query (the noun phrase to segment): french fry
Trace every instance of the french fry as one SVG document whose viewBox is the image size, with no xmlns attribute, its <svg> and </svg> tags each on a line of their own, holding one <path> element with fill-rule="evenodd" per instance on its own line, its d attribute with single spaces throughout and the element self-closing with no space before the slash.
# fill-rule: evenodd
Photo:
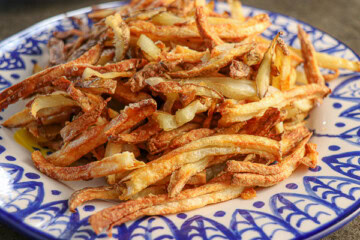
<svg viewBox="0 0 360 240">
<path fill-rule="evenodd" d="M 156 102 L 152 99 L 146 99 L 137 103 L 131 104 L 121 111 L 119 116 L 113 119 L 107 127 L 106 132 L 110 139 L 113 137 L 116 138 L 116 135 L 119 134 L 132 127 L 149 116 L 155 111 L 157 106 Z"/>
<path fill-rule="evenodd" d="M 131 91 L 130 87 L 126 85 L 120 81 L 118 81 L 116 87 L 114 94 L 111 96 L 115 99 L 122 103 L 126 104 L 139 102 L 146 99 L 150 99 L 151 97 L 150 95 L 144 92 L 137 92 L 135 93 Z"/>
<path fill-rule="evenodd" d="M 200 35 L 197 30 L 197 27 L 193 25 L 177 26 L 167 26 L 155 25 L 151 23 L 146 21 L 142 21 L 138 20 L 129 23 L 131 34 L 135 35 L 140 36 L 140 34 L 145 34 L 149 37 L 154 40 L 169 41 L 179 39 L 200 39 Z M 263 31 L 269 27 L 270 23 L 268 15 L 264 14 L 260 14 L 248 20 L 241 25 L 229 23 L 210 25 L 210 30 L 216 34 L 222 39 L 230 40 L 234 39 L 244 39 L 250 36 L 255 35 Z"/>
<path fill-rule="evenodd" d="M 234 57 L 243 55 L 244 54 L 250 50 L 250 44 L 242 44 L 244 45 L 237 46 L 235 45 L 230 47 L 230 49 L 227 49 L 217 56 L 202 64 L 200 64 L 189 70 L 186 70 L 174 72 L 170 72 L 168 73 L 171 77 L 176 78 L 187 78 L 199 76 L 204 75 L 210 73 L 216 72 L 221 68 L 225 66 L 232 61 Z"/>
<path fill-rule="evenodd" d="M 74 192 L 71 196 L 69 200 L 69 210 L 73 212 L 75 212 L 76 208 L 81 205 L 85 202 L 96 199 L 105 199 L 114 200 L 118 199 L 119 195 L 121 195 L 114 187 L 110 186 L 105 186 L 107 187 L 90 187 L 79 190 Z"/>
<path fill-rule="evenodd" d="M 261 99 L 264 98 L 270 84 L 271 74 L 271 64 L 275 54 L 275 48 L 277 44 L 280 34 L 279 32 L 273 40 L 272 40 L 271 44 L 265 54 L 260 65 L 255 81 L 256 81 L 257 96 Z"/>
<path fill-rule="evenodd" d="M 201 37 L 202 37 L 204 41 L 208 46 L 211 49 L 218 45 L 224 44 L 224 43 L 219 37 L 216 33 L 212 32 L 208 23 L 206 14 L 204 8 L 204 6 L 197 6 L 196 9 L 196 24 Z"/>
<path fill-rule="evenodd" d="M 212 157 L 208 157 L 196 162 L 187 164 L 183 166 L 178 170 L 172 173 L 168 187 L 169 198 L 170 197 L 174 197 L 181 192 L 181 191 L 185 185 L 190 179 L 193 175 L 202 171 L 207 167 L 212 159 Z"/>
<path fill-rule="evenodd" d="M 321 85 L 325 85 L 325 81 L 323 77 L 320 72 L 318 65 L 317 60 L 314 55 L 315 55 L 315 50 L 306 32 L 302 29 L 300 25 L 298 25 L 298 36 L 300 40 L 301 45 L 301 49 L 302 55 L 304 59 L 304 68 L 308 83 L 316 83 Z"/>
<path fill-rule="evenodd" d="M 115 57 L 117 61 L 121 61 L 125 56 L 127 50 L 129 46 L 130 36 L 130 31 L 127 25 L 122 19 L 120 14 L 116 12 L 116 14 L 108 16 L 105 20 L 105 24 L 113 30 L 114 34 Z"/>
<path fill-rule="evenodd" d="M 325 53 L 315 52 L 315 57 L 318 63 L 319 67 L 335 70 L 339 69 L 346 69 L 352 71 L 359 72 L 360 70 L 360 62 L 358 61 L 352 61 L 342 58 L 330 55 Z M 300 49 L 291 48 L 291 51 L 297 55 L 301 57 L 302 56 L 301 51 Z"/>
<path fill-rule="evenodd" d="M 159 58 L 161 51 L 151 39 L 146 36 L 147 35 L 141 34 L 137 42 L 137 44 L 143 52 L 144 51 L 151 59 L 149 60 L 156 60 Z"/>
<path fill-rule="evenodd" d="M 288 156 L 284 158 L 278 166 L 280 169 L 280 171 L 274 171 L 275 173 L 271 175 L 271 168 L 277 168 L 273 166 L 267 166 L 264 168 L 253 168 L 252 171 L 258 170 L 257 174 L 249 173 L 238 173 L 233 175 L 233 184 L 241 186 L 259 186 L 266 187 L 271 186 L 277 183 L 282 181 L 290 176 L 294 170 L 298 167 L 301 160 L 305 155 L 305 145 L 308 141 L 311 136 L 311 134 L 305 138 L 298 144 L 293 152 Z M 248 171 L 252 167 L 245 169 Z"/>
<path fill-rule="evenodd" d="M 245 21 L 245 18 L 242 11 L 242 5 L 240 1 L 238 0 L 228 0 L 228 3 L 230 7 L 231 17 L 237 19 L 241 21 Z"/>
<path fill-rule="evenodd" d="M 166 149 L 167 149 L 172 140 L 181 135 L 187 132 L 197 128 L 199 127 L 199 124 L 193 123 L 188 123 L 180 127 L 170 131 L 163 131 L 159 133 L 150 139 L 147 143 L 147 147 L 148 147 L 151 154 L 155 154 L 165 150 Z"/>
<path fill-rule="evenodd" d="M 95 214 L 90 217 L 89 221 L 93 228 L 95 232 L 100 233 L 104 229 L 108 228 L 115 222 L 132 213 L 145 208 L 156 205 L 162 204 L 167 202 L 169 198 L 167 194 L 163 194 L 156 196 L 150 196 L 143 198 L 135 200 L 131 200 L 109 208 L 103 210 Z M 223 190 L 229 187 L 229 184 L 219 183 L 212 184 L 207 184 L 194 189 L 184 190 L 177 196 L 170 200 L 176 201 L 199 196 Z M 108 214 L 109 218 L 105 218 Z"/>
<path fill-rule="evenodd" d="M 126 152 L 115 154 L 109 157 L 107 157 L 99 161 L 93 162 L 83 166 L 75 167 L 62 167 L 56 166 L 47 161 L 38 150 L 32 153 L 32 158 L 35 165 L 41 172 L 54 179 L 66 181 L 88 180 L 105 176 L 125 171 L 134 169 L 145 166 L 144 162 L 137 161 L 132 153 Z"/>
<path fill-rule="evenodd" d="M 125 143 L 131 143 L 136 144 L 144 142 L 151 138 L 154 135 L 161 131 L 161 130 L 157 122 L 150 120 L 149 122 L 141 126 L 130 133 L 125 133 L 117 135 L 116 138 L 112 138 L 113 143 L 114 142 Z"/>
<path fill-rule="evenodd" d="M 225 97 L 237 100 L 241 100 L 245 99 L 250 100 L 257 100 L 256 93 L 255 82 L 248 80 L 236 80 L 226 77 L 209 77 L 207 78 L 203 77 L 200 78 L 193 78 L 182 80 L 177 80 L 183 83 L 192 83 L 200 85 L 204 85 L 211 88 L 216 90 L 221 93 Z"/>
<path fill-rule="evenodd" d="M 315 84 L 308 84 L 310 85 L 301 86 L 282 92 L 277 92 L 269 96 L 264 98 L 260 101 L 237 106 L 233 108 L 226 108 L 221 110 L 222 116 L 220 120 L 220 124 L 224 126 L 237 122 L 245 121 L 255 116 L 261 116 L 268 107 L 274 107 L 281 108 L 297 100 L 302 99 L 312 99 L 321 98 L 329 94 L 330 90 L 329 88 Z"/>
<path fill-rule="evenodd" d="M 278 142 L 273 140 L 257 136 L 243 135 L 219 135 L 211 137 L 202 138 L 177 149 L 147 164 L 146 167 L 136 170 L 122 180 L 126 186 L 126 190 L 122 197 L 124 199 L 128 198 L 150 185 L 165 177 L 175 170 L 181 167 L 182 165 L 194 162 L 208 156 L 235 154 L 242 154 L 255 153 L 265 158 L 272 159 L 278 159 L 280 155 Z M 213 148 L 209 146 L 218 146 Z"/>
<path fill-rule="evenodd" d="M 36 120 L 31 113 L 29 108 L 24 108 L 23 110 L 13 115 L 2 124 L 4 127 L 13 128 L 19 127 L 23 127 Z"/>
</svg>

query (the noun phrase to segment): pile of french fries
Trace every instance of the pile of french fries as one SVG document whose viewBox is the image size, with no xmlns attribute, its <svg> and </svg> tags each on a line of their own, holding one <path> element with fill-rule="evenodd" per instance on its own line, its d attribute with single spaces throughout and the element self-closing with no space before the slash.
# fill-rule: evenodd
<svg viewBox="0 0 360 240">
<path fill-rule="evenodd" d="M 109 185 L 82 189 L 72 195 L 69 204 L 72 211 L 85 202 L 94 199 L 122 200 L 119 204 L 96 213 L 89 220 L 96 234 L 145 215 L 171 214 L 190 210 L 240 197 L 246 199 L 256 197 L 256 187 L 269 187 L 287 179 L 300 164 L 313 168 L 317 164 L 318 155 L 315 144 L 309 143 L 311 135 L 304 120 L 309 112 L 331 92 L 324 82 L 337 77 L 339 67 L 360 72 L 359 63 L 316 52 L 306 33 L 298 26 L 298 36 L 302 46 L 300 50 L 287 46 L 281 38 L 281 32 L 270 42 L 259 35 L 272 24 L 265 13 L 250 18 L 243 16 L 240 1 L 229 1 L 231 12 L 218 13 L 214 11 L 214 2 L 182 0 L 134 0 L 127 5 L 114 9 L 96 9 L 88 15 L 95 23 L 92 29 L 83 26 L 79 20 L 79 29 L 55 33 L 49 43 L 50 63 L 44 70 L 36 66 L 34 75 L 0 93 L 1 110 L 22 98 L 30 99 L 25 108 L 5 121 L 3 125 L 9 128 L 25 128 L 40 145 L 54 150 L 52 154 L 44 157 L 39 150 L 32 153 L 32 159 L 38 170 L 52 178 L 64 181 L 84 180 L 105 177 Z M 319 67 L 333 70 L 334 74 L 322 76 Z"/>
</svg>

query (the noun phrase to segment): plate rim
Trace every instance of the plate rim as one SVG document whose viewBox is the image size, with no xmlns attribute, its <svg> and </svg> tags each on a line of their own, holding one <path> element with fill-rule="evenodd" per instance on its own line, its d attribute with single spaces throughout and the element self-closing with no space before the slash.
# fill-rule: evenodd
<svg viewBox="0 0 360 240">
<path fill-rule="evenodd" d="M 0 41 L 0 49 L 12 44 L 13 40 L 23 38 L 37 30 L 45 27 L 65 18 L 83 14 L 90 12 L 92 8 L 92 6 L 85 7 L 73 10 L 50 17 L 40 21 Z M 356 206 L 354 206 L 350 209 L 340 218 L 338 217 L 314 230 L 300 237 L 300 239 L 317 239 L 322 238 L 340 229 L 360 215 L 360 203 Z M 47 233 L 25 223 L 11 214 L 0 208 L 0 222 L 7 226 L 9 226 L 15 230 L 20 230 L 22 235 L 37 239 L 49 239 L 54 240 L 58 239 Z M 295 22 L 312 28 L 326 34 L 339 43 L 343 45 L 354 54 L 354 55 L 360 62 L 360 54 L 357 53 L 345 43 L 326 31 L 318 27 L 316 27 L 304 21 L 288 15 L 274 11 L 267 10 L 243 4 L 243 6 L 252 9 L 258 10 L 277 15 L 290 19 Z M 123 1 L 114 1 L 93 5 L 102 8 L 108 8 L 116 6 L 120 6 L 131 1 L 129 0 Z M 215 0 L 216 4 L 219 1 Z"/>
</svg>

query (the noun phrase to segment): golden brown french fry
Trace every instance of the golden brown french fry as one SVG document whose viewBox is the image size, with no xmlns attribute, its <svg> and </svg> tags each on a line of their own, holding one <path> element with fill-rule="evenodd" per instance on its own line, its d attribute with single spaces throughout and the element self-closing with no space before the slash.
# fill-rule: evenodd
<svg viewBox="0 0 360 240">
<path fill-rule="evenodd" d="M 212 157 L 207 157 L 199 161 L 192 163 L 187 164 L 183 166 L 178 170 L 172 173 L 168 187 L 168 191 L 169 195 L 170 198 L 174 197 L 181 192 L 181 191 L 185 185 L 193 175 L 202 171 L 207 167 L 212 159 Z"/>
<path fill-rule="evenodd" d="M 164 194 L 156 196 L 150 196 L 143 198 L 135 200 L 131 200 L 109 208 L 103 210 L 95 214 L 90 217 L 89 221 L 93 228 L 96 233 L 100 233 L 104 229 L 110 227 L 114 223 L 126 216 L 139 210 L 171 201 L 177 201 L 204 195 L 211 193 L 220 191 L 228 188 L 230 184 L 222 183 L 215 183 L 211 184 L 207 184 L 194 189 L 190 189 L 182 191 L 179 195 L 174 198 L 170 200 L 167 194 Z M 104 217 L 109 215 L 109 218 Z"/>
<path fill-rule="evenodd" d="M 300 165 L 302 159 L 305 155 L 305 146 L 311 136 L 311 133 L 299 143 L 291 154 L 283 159 L 277 166 L 266 166 L 263 168 L 258 166 L 250 170 L 252 167 L 247 167 L 246 171 L 252 171 L 253 172 L 258 171 L 256 174 L 252 173 L 237 173 L 233 175 L 233 184 L 241 186 L 259 186 L 266 187 L 271 186 L 277 183 L 282 181 L 290 176 L 295 169 Z M 280 170 L 273 171 L 279 166 Z M 251 163 L 253 167 L 256 163 Z M 242 171 L 246 169 L 236 169 Z"/>
<path fill-rule="evenodd" d="M 204 6 L 197 6 L 196 9 L 196 24 L 201 37 L 210 49 L 211 49 L 218 45 L 224 44 L 224 43 L 216 33 L 212 32 L 208 23 L 206 14 L 204 8 Z"/>
<path fill-rule="evenodd" d="M 195 123 L 188 123 L 180 127 L 170 131 L 163 131 L 159 133 L 153 137 L 147 142 L 147 146 L 150 152 L 150 154 L 156 154 L 167 149 L 172 140 L 179 136 L 183 135 L 185 133 L 194 129 L 198 128 L 200 125 Z"/>
<path fill-rule="evenodd" d="M 218 135 L 199 139 L 184 146 L 176 149 L 165 155 L 155 160 L 150 162 L 143 168 L 135 170 L 122 180 L 126 186 L 126 191 L 122 197 L 124 199 L 128 198 L 150 185 L 164 178 L 185 164 L 195 162 L 205 157 L 218 155 L 239 154 L 245 154 L 254 153 L 268 159 L 279 159 L 280 155 L 278 142 L 267 138 L 257 136 L 245 135 Z"/>
<path fill-rule="evenodd" d="M 134 154 L 129 152 L 126 152 L 115 154 L 109 157 L 107 157 L 99 161 L 92 162 L 88 164 L 83 166 L 73 167 L 62 167 L 56 166 L 46 160 L 42 155 L 40 151 L 36 151 L 32 153 L 32 158 L 35 165 L 41 172 L 52 178 L 65 181 L 88 180 L 113 174 L 119 173 L 125 171 L 134 169 L 145 166 L 145 163 L 136 160 Z"/>
<path fill-rule="evenodd" d="M 24 108 L 23 110 L 17 113 L 16 113 L 6 120 L 2 125 L 5 127 L 12 128 L 19 127 L 23 127 L 36 120 L 32 115 L 29 108 Z"/>
<path fill-rule="evenodd" d="M 314 83 L 322 85 L 325 85 L 325 81 L 321 73 L 320 72 L 315 54 L 315 50 L 306 32 L 302 29 L 300 25 L 298 25 L 298 38 L 300 39 L 302 56 L 304 59 L 304 68 L 308 83 Z"/>
<path fill-rule="evenodd" d="M 170 41 L 174 40 L 175 41 L 183 39 L 200 39 L 200 34 L 199 34 L 195 25 L 175 26 L 167 26 L 155 25 L 151 23 L 146 21 L 142 21 L 138 20 L 129 23 L 131 34 L 139 36 L 141 34 L 145 34 L 153 40 Z M 268 15 L 264 14 L 260 14 L 248 20 L 241 25 L 237 24 L 229 23 L 210 25 L 211 31 L 218 35 L 222 39 L 231 40 L 240 39 L 244 39 L 250 36 L 258 34 L 262 32 L 270 26 L 270 21 Z"/>
<path fill-rule="evenodd" d="M 223 126 L 229 125 L 236 122 L 240 122 L 245 121 L 255 116 L 261 116 L 265 111 L 268 107 L 273 107 L 280 108 L 284 107 L 297 100 L 304 99 L 313 99 L 325 97 L 326 95 L 330 93 L 330 89 L 324 86 L 316 84 L 308 84 L 310 85 L 301 86 L 282 92 L 277 92 L 259 101 L 227 108 L 221 109 L 222 118 L 220 119 L 219 123 Z"/>
<path fill-rule="evenodd" d="M 69 200 L 69 210 L 73 212 L 75 212 L 76 208 L 81 205 L 85 202 L 96 199 L 105 199 L 114 200 L 118 199 L 119 195 L 121 195 L 121 192 L 118 192 L 117 189 L 112 186 L 107 186 L 103 187 L 90 187 L 79 190 L 74 192 L 71 196 Z"/>
<path fill-rule="evenodd" d="M 250 44 L 244 44 L 242 45 L 232 45 L 234 46 L 229 45 L 229 48 L 223 51 L 222 52 L 222 53 L 206 62 L 202 64 L 200 64 L 189 70 L 185 70 L 167 73 L 172 77 L 175 78 L 187 78 L 199 76 L 210 73 L 216 72 L 221 68 L 225 66 L 232 61 L 234 57 L 243 55 L 244 54 L 250 50 Z"/>
</svg>

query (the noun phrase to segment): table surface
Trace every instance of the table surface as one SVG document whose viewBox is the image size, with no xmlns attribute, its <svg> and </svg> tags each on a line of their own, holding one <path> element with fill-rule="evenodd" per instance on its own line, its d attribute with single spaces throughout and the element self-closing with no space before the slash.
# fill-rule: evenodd
<svg viewBox="0 0 360 240">
<path fill-rule="evenodd" d="M 354 0 L 341 1 L 335 0 L 319 0 L 315 1 L 311 0 L 242 0 L 243 4 L 272 11 L 277 12 L 291 16 L 308 23 L 326 32 L 345 43 L 356 52 L 360 53 L 360 19 L 357 12 L 360 8 L 360 0 Z M 0 15 L 0 40 L 10 36 L 42 20 L 55 15 L 79 8 L 106 2 L 106 0 L 79 0 L 75 1 L 67 0 L 1 0 Z M 324 238 L 325 240 L 342 239 L 350 240 L 355 239 L 360 239 L 360 217 L 358 217 L 350 223 L 339 230 Z M 5 224 L 0 223 L 0 233 L 1 239 L 12 240 L 19 240 L 28 238 Z"/>
</svg>

